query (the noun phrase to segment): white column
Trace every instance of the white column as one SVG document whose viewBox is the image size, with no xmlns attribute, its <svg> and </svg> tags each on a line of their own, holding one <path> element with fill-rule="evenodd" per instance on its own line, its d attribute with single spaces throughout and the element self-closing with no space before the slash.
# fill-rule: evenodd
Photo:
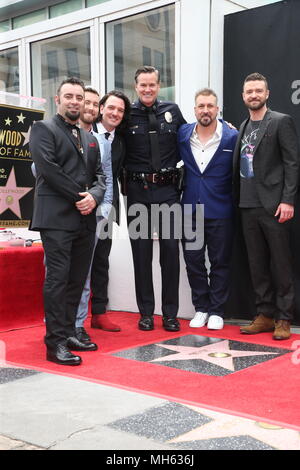
<svg viewBox="0 0 300 470">
<path fill-rule="evenodd" d="M 199 89 L 209 85 L 209 49 L 210 27 L 210 0 L 181 0 L 179 5 L 180 9 L 180 63 L 176 65 L 179 69 L 179 81 L 176 82 L 176 90 L 178 94 L 176 98 L 187 121 L 194 121 L 193 105 L 195 92 Z"/>
</svg>

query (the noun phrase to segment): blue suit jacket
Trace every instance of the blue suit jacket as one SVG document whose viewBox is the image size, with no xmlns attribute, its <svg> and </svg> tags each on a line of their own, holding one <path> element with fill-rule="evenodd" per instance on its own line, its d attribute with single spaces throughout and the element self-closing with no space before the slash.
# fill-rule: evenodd
<svg viewBox="0 0 300 470">
<path fill-rule="evenodd" d="M 180 156 L 184 163 L 185 167 L 185 175 L 184 188 L 181 203 L 185 205 L 185 209 L 190 213 L 190 208 L 194 211 L 197 204 L 204 204 L 204 218 L 220 219 L 232 217 L 233 213 L 232 192 L 232 162 L 233 154 L 238 134 L 237 130 L 231 129 L 222 119 L 223 128 L 221 141 L 217 150 L 203 173 L 201 173 L 193 155 L 190 144 L 190 139 L 196 123 L 182 125 L 178 132 L 178 141 Z"/>
</svg>

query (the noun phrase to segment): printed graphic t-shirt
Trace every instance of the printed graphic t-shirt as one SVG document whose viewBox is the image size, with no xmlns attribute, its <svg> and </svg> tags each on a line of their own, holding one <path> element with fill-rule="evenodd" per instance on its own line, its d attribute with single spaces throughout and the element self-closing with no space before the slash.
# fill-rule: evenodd
<svg viewBox="0 0 300 470">
<path fill-rule="evenodd" d="M 262 206 L 257 193 L 253 168 L 253 157 L 255 149 L 257 137 L 261 121 L 252 121 L 250 119 L 245 129 L 241 143 L 240 156 L 240 200 L 239 207 L 244 208 L 253 208 Z"/>
</svg>

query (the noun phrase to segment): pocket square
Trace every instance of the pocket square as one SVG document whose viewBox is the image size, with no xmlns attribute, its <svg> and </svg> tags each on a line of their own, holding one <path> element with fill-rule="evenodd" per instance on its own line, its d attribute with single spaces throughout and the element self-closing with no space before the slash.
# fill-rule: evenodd
<svg viewBox="0 0 300 470">
<path fill-rule="evenodd" d="M 233 150 L 231 149 L 223 149 L 224 152 L 233 152 Z"/>
<path fill-rule="evenodd" d="M 96 147 L 96 143 L 94 142 L 90 143 L 89 142 L 89 147 Z"/>
</svg>

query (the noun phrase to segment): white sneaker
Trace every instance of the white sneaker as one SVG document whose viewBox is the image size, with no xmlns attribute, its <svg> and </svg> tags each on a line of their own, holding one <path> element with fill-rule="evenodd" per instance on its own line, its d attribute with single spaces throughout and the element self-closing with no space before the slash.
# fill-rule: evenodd
<svg viewBox="0 0 300 470">
<path fill-rule="evenodd" d="M 199 328 L 205 326 L 206 323 L 208 319 L 208 313 L 200 312 L 196 312 L 195 316 L 194 317 L 190 322 L 189 326 L 193 328 Z"/>
<path fill-rule="evenodd" d="M 224 321 L 223 318 L 217 315 L 211 315 L 209 318 L 207 326 L 208 329 L 215 330 L 220 330 L 222 329 L 224 325 Z"/>
</svg>

